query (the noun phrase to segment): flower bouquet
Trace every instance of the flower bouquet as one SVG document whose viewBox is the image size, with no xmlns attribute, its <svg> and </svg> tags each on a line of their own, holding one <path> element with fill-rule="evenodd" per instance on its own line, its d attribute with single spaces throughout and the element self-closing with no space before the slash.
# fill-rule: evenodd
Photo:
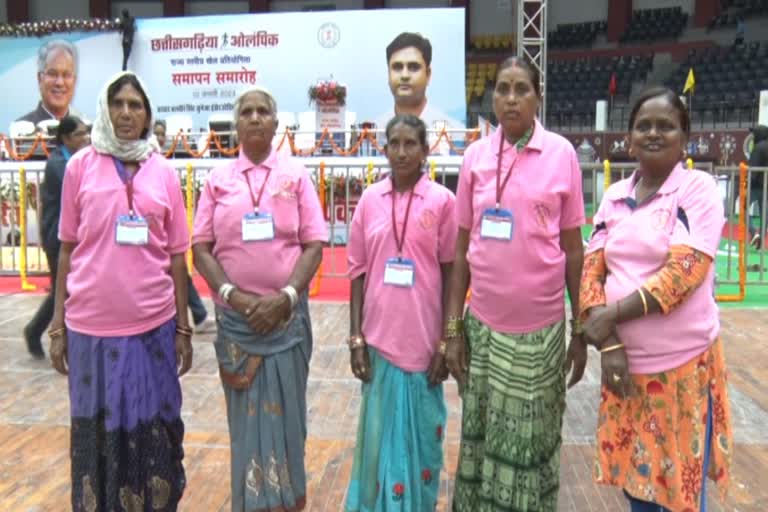
<svg viewBox="0 0 768 512">
<path fill-rule="evenodd" d="M 341 106 L 345 105 L 347 93 L 347 87 L 332 80 L 322 80 L 309 87 L 308 94 L 310 105 L 314 102 L 334 102 Z"/>
</svg>

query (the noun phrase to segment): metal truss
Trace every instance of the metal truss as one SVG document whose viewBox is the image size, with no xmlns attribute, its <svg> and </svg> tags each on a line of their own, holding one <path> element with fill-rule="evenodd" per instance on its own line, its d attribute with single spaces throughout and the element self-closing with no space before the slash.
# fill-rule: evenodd
<svg viewBox="0 0 768 512">
<path fill-rule="evenodd" d="M 518 9 L 517 16 L 517 55 L 528 59 L 534 67 L 539 72 L 542 97 L 539 113 L 540 122 L 545 125 L 546 117 L 546 100 L 547 42 L 547 0 L 518 0 L 517 5 Z"/>
</svg>

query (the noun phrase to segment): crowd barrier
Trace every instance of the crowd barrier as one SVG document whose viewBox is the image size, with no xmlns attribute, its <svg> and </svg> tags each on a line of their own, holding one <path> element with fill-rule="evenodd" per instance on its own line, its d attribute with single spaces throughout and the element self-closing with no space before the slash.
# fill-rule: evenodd
<svg viewBox="0 0 768 512">
<path fill-rule="evenodd" d="M 748 225 L 756 204 L 765 205 L 768 198 L 768 168 L 748 168 L 745 163 L 738 166 L 715 166 L 710 163 L 694 163 L 689 159 L 686 165 L 709 172 L 717 182 L 726 212 L 725 242 L 719 253 L 726 258 L 725 274 L 716 276 L 718 284 L 738 285 L 739 293 L 717 296 L 720 301 L 743 301 L 747 285 L 767 285 L 768 279 L 764 266 L 765 251 L 757 251 L 757 270 L 751 269 L 748 280 L 747 244 L 749 240 Z M 0 162 L 0 205 L 2 209 L 0 227 L 0 275 L 20 275 L 23 290 L 35 289 L 27 280 L 27 275 L 47 272 L 44 253 L 39 245 L 38 225 L 40 200 L 39 186 L 42 180 L 45 161 Z M 322 278 L 346 278 L 343 263 L 336 258 L 335 248 L 344 246 L 349 234 L 349 222 L 361 192 L 388 171 L 386 158 L 309 157 L 302 160 L 312 176 L 328 225 L 328 244 L 334 257 L 324 262 L 312 285 L 312 295 L 316 293 Z M 636 166 L 631 163 L 614 163 L 607 161 L 600 163 L 582 163 L 583 187 L 588 218 L 594 214 L 605 190 L 614 182 L 628 176 Z M 187 161 L 170 160 L 178 171 L 187 209 L 187 220 L 191 229 L 197 198 L 211 168 L 222 162 L 216 159 L 195 159 Z M 455 156 L 435 156 L 428 160 L 429 177 L 455 190 L 462 158 Z M 749 196 L 755 192 L 749 185 L 752 177 L 762 175 L 757 199 Z M 757 223 L 764 233 L 766 225 L 766 208 L 760 208 Z M 190 253 L 187 260 L 190 270 L 192 261 Z"/>
</svg>

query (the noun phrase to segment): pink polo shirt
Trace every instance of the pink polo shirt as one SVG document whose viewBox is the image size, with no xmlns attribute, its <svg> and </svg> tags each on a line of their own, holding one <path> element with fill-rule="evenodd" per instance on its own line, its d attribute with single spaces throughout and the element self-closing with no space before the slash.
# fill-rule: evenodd
<svg viewBox="0 0 768 512">
<path fill-rule="evenodd" d="M 472 144 L 466 151 L 459 176 L 457 195 L 458 226 L 471 231 L 468 258 L 471 274 L 471 289 L 470 310 L 475 316 L 494 330 L 505 333 L 529 333 L 564 319 L 565 269 L 565 254 L 560 245 L 560 230 L 578 228 L 585 223 L 582 190 L 582 175 L 573 146 L 564 138 L 543 128 L 537 120 L 530 142 L 520 153 L 511 144 L 505 143 L 501 165 L 501 179 L 502 183 L 513 161 L 517 157 L 508 183 L 501 196 L 501 208 L 511 211 L 513 218 L 513 233 L 510 241 L 482 238 L 480 231 L 482 214 L 486 209 L 495 208 L 498 152 L 503 130 L 499 127 L 495 133 Z"/>
<path fill-rule="evenodd" d="M 213 254 L 233 284 L 246 291 L 261 295 L 275 293 L 285 286 L 302 252 L 302 244 L 328 240 L 327 230 L 316 191 L 305 167 L 297 160 L 273 148 L 267 160 L 256 166 L 241 152 L 238 158 L 216 168 L 211 173 L 200 196 L 194 224 L 193 243 L 213 242 Z M 259 211 L 274 216 L 274 240 L 243 242 L 242 237 L 242 220 L 245 215 L 254 212 L 253 198 L 257 197 L 267 175 L 268 180 L 261 199 Z M 214 300 L 222 306 L 216 291 L 212 291 Z M 252 197 L 248 179 L 252 188 Z"/>
<path fill-rule="evenodd" d="M 170 255 L 184 253 L 189 247 L 189 235 L 184 204 L 177 173 L 164 157 L 155 152 L 142 163 L 133 180 L 133 201 L 136 214 L 145 218 L 149 225 L 149 243 L 144 246 L 120 245 L 116 243 L 116 220 L 129 212 L 126 187 L 118 175 L 111 156 L 98 153 L 91 145 L 75 154 L 69 161 L 63 183 L 59 236 L 61 241 L 76 243 L 66 284 L 69 295 L 65 303 L 65 320 L 68 328 L 88 335 L 104 337 L 137 335 L 157 327 L 176 315 L 173 281 L 170 272 Z"/>
<path fill-rule="evenodd" d="M 440 264 L 454 261 L 457 231 L 454 209 L 455 199 L 452 192 L 443 186 L 430 181 L 425 174 L 416 184 L 403 246 L 403 257 L 412 260 L 415 266 L 414 286 L 409 288 L 384 284 L 384 273 L 387 260 L 398 256 L 392 223 L 392 180 L 386 178 L 368 187 L 359 201 L 352 220 L 347 248 L 350 279 L 365 275 L 363 318 L 362 331 L 369 344 L 379 350 L 383 357 L 402 370 L 410 372 L 421 372 L 426 370 L 442 333 L 442 277 Z M 395 209 L 398 226 L 398 236 L 402 236 L 403 224 L 410 192 L 396 193 Z"/>
<path fill-rule="evenodd" d="M 714 179 L 704 171 L 688 171 L 679 164 L 652 198 L 635 207 L 633 190 L 638 174 L 616 183 L 607 190 L 594 220 L 596 228 L 589 245 L 588 253 L 603 248 L 608 272 L 604 288 L 608 304 L 621 299 L 634 292 L 665 265 L 670 245 L 685 245 L 711 256 L 715 261 L 725 219 L 723 204 Z M 720 328 L 718 310 L 714 297 L 714 277 L 715 267 L 713 263 L 704 282 L 675 309 L 666 315 L 654 314 L 620 324 L 617 329 L 620 340 L 626 345 L 631 373 L 649 374 L 679 367 L 707 349 L 716 338 Z"/>
</svg>

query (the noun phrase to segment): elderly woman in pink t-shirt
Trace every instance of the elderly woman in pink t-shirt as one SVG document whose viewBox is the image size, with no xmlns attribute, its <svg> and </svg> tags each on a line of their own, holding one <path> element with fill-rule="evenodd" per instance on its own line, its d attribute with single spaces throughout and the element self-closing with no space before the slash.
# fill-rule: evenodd
<svg viewBox="0 0 768 512">
<path fill-rule="evenodd" d="M 231 500 L 233 512 L 271 510 L 302 510 L 306 502 L 306 480 L 304 458 L 306 432 L 306 390 L 312 341 L 307 288 L 321 261 L 323 243 L 327 238 L 327 230 L 316 191 L 305 166 L 272 144 L 278 124 L 276 100 L 265 88 L 253 87 L 242 92 L 235 100 L 234 116 L 241 149 L 237 158 L 214 169 L 207 181 L 199 201 L 193 236 L 195 264 L 215 295 L 218 333 L 215 346 L 227 407 L 231 445 Z"/>
<path fill-rule="evenodd" d="M 487 510 L 556 511 L 557 503 L 562 420 L 565 407 L 566 369 L 572 367 L 571 386 L 582 377 L 587 353 L 576 325 L 566 354 L 565 289 L 569 295 L 574 318 L 578 310 L 578 291 L 583 259 L 583 245 L 580 229 L 584 221 L 581 172 L 573 146 L 566 139 L 546 130 L 535 118 L 541 100 L 539 75 L 527 61 L 513 57 L 499 64 L 494 94 L 494 110 L 500 124 L 496 132 L 468 147 L 459 175 L 457 198 L 458 240 L 451 281 L 445 335 L 448 341 L 447 365 L 459 384 L 463 402 L 462 435 L 453 506 L 454 512 L 472 512 L 482 503 Z M 471 283 L 469 311 L 464 313 L 465 296 Z"/>
<path fill-rule="evenodd" d="M 600 350 L 603 388 L 599 413 L 595 481 L 624 488 L 633 512 L 706 510 L 705 478 L 710 476 L 724 496 L 729 481 L 732 444 L 723 347 L 719 337 L 720 325 L 714 294 L 714 263 L 724 222 L 723 205 L 714 179 L 703 171 L 687 171 L 682 164 L 691 125 L 686 108 L 674 91 L 657 86 L 642 93 L 630 113 L 630 155 L 638 160 L 638 168 L 631 176 L 612 185 L 606 192 L 594 219 L 594 228 L 584 264 L 580 303 L 585 320 L 585 337 Z"/>
<path fill-rule="evenodd" d="M 348 248 L 349 270 L 351 282 L 350 331 L 350 360 L 352 373 L 363 382 L 361 406 L 354 460 L 345 508 L 347 512 L 400 510 L 409 512 L 432 511 L 436 507 L 443 456 L 442 446 L 446 415 L 442 383 L 448 375 L 444 359 L 445 343 L 442 339 L 443 310 L 447 294 L 447 281 L 455 251 L 456 228 L 454 207 L 455 199 L 451 191 L 430 179 L 424 171 L 428 150 L 426 125 L 417 116 L 400 114 L 391 119 L 386 126 L 386 154 L 392 171 L 389 176 L 366 189 L 358 204 L 351 224 Z"/>
<path fill-rule="evenodd" d="M 63 181 L 59 234 L 61 242 L 56 289 L 55 310 L 50 332 L 52 365 L 61 373 L 68 373 L 71 416 L 71 510 L 81 511 L 144 510 L 175 511 L 187 483 L 182 465 L 184 425 L 180 416 L 182 398 L 179 377 L 190 368 L 192 360 L 191 331 L 187 317 L 187 271 L 184 256 L 190 244 L 186 215 L 177 172 L 147 139 L 151 125 L 151 105 L 145 89 L 136 75 L 124 71 L 109 81 L 98 98 L 98 114 L 92 130 L 92 145 L 77 152 L 68 162 Z"/>
</svg>

